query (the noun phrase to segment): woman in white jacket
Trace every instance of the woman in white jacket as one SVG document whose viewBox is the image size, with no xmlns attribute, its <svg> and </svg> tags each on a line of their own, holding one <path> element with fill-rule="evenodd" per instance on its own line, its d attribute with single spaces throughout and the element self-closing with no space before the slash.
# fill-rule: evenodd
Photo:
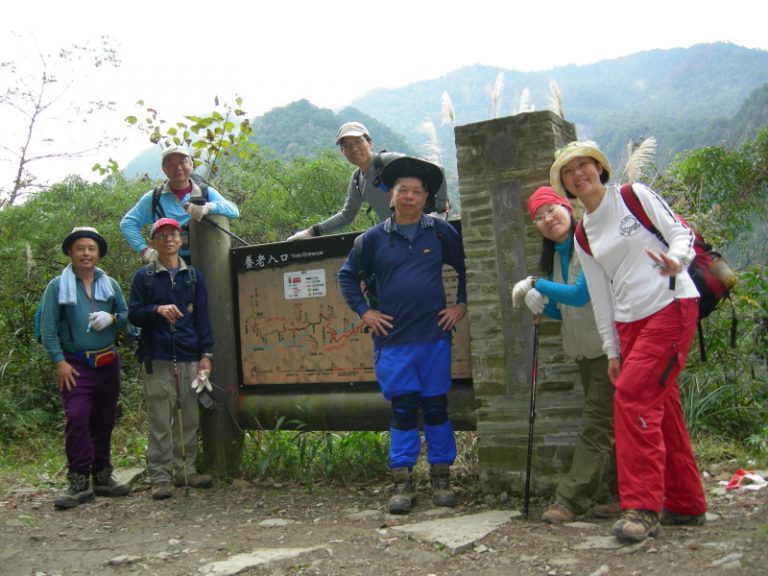
<svg viewBox="0 0 768 576">
<path fill-rule="evenodd" d="M 663 198 L 642 184 L 634 184 L 633 189 L 648 216 L 665 240 L 666 245 L 640 223 L 623 201 L 618 186 L 606 186 L 611 170 L 610 163 L 595 142 L 577 142 L 569 144 L 559 151 L 551 168 L 550 183 L 560 195 L 569 193 L 581 201 L 586 210 L 582 223 L 591 255 L 577 241 L 577 249 L 586 277 L 604 350 L 608 358 L 608 373 L 615 387 L 614 406 L 616 453 L 622 518 L 614 524 L 612 532 L 619 540 L 638 542 L 659 533 L 659 523 L 701 525 L 705 522 L 706 500 L 681 409 L 677 378 L 683 368 L 695 332 L 698 313 L 698 291 L 686 271 L 693 257 L 694 234 L 681 224 Z"/>
<path fill-rule="evenodd" d="M 539 265 L 540 277 L 529 277 L 517 283 L 513 290 L 513 302 L 517 306 L 522 298 L 532 313 L 538 315 L 543 313 L 562 322 L 561 332 L 564 352 L 578 363 L 585 400 L 582 416 L 582 429 L 576 441 L 571 469 L 558 483 L 554 503 L 543 513 L 542 520 L 551 524 L 559 524 L 572 521 L 589 510 L 604 480 L 609 478 L 609 492 L 615 492 L 615 473 L 613 465 L 613 386 L 607 375 L 607 358 L 603 352 L 586 282 L 578 256 L 574 251 L 574 233 L 576 222 L 570 202 L 549 187 L 540 187 L 529 197 L 528 207 L 531 218 L 542 237 L 542 252 Z M 610 513 L 610 505 L 599 505 L 593 510 L 599 517 Z"/>
</svg>

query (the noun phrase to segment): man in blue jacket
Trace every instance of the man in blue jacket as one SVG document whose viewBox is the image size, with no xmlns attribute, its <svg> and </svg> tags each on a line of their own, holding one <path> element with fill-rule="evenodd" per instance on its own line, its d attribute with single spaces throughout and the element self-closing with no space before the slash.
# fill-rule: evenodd
<svg viewBox="0 0 768 576">
<path fill-rule="evenodd" d="M 162 152 L 162 169 L 167 179 L 160 192 L 156 208 L 153 209 L 154 189 L 145 193 L 139 200 L 125 215 L 120 223 L 120 229 L 131 247 L 140 254 L 144 263 L 152 262 L 157 256 L 156 250 L 147 244 L 142 234 L 142 228 L 162 217 L 175 219 L 181 225 L 183 241 L 180 252 L 181 256 L 189 262 L 189 250 L 188 227 L 190 218 L 200 221 L 207 215 L 223 215 L 231 220 L 239 217 L 239 211 L 236 205 L 225 198 L 211 186 L 206 185 L 207 195 L 203 193 L 202 186 L 193 180 L 192 173 L 194 168 L 191 156 L 184 146 L 170 146 Z M 195 198 L 201 201 L 194 202 Z"/>
<path fill-rule="evenodd" d="M 375 277 L 377 310 L 370 307 L 361 290 L 357 257 L 353 248 L 339 274 L 339 281 L 345 300 L 373 333 L 376 376 L 384 397 L 391 402 L 390 463 L 395 481 L 395 493 L 388 503 L 389 513 L 408 513 L 416 500 L 412 470 L 419 456 L 421 444 L 418 426 L 418 410 L 422 409 L 434 504 L 440 506 L 454 506 L 456 501 L 450 482 L 449 469 L 456 456 L 454 432 L 447 411 L 447 393 L 451 384 L 451 331 L 466 314 L 466 290 L 464 256 L 461 238 L 450 224 L 422 212 L 428 196 L 439 190 L 443 181 L 442 171 L 437 165 L 412 157 L 403 157 L 393 161 L 384 168 L 381 179 L 391 191 L 394 215 L 363 233 L 362 265 L 368 277 Z M 447 307 L 442 277 L 443 263 L 452 266 L 458 273 L 456 304 Z"/>
<path fill-rule="evenodd" d="M 144 385 L 147 403 L 149 426 L 148 451 L 147 455 L 152 498 L 163 499 L 172 497 L 171 485 L 204 488 L 211 487 L 212 476 L 195 473 L 199 416 L 197 395 L 204 386 L 210 389 L 208 378 L 212 368 L 213 333 L 209 316 L 206 287 L 200 272 L 185 263 L 179 254 L 182 241 L 180 224 L 170 217 L 156 221 L 151 230 L 151 242 L 158 255 L 157 259 L 139 269 L 133 277 L 129 301 L 129 321 L 141 329 L 141 348 L 145 363 Z"/>
<path fill-rule="evenodd" d="M 127 309 L 119 284 L 96 265 L 107 254 L 107 241 L 93 227 L 76 227 L 62 242 L 62 252 L 72 260 L 59 275 L 50 281 L 43 295 L 40 312 L 40 336 L 43 346 L 56 367 L 56 377 L 66 421 L 65 434 L 69 489 L 55 497 L 54 505 L 60 509 L 72 508 L 94 499 L 96 494 L 106 496 L 126 496 L 131 488 L 114 480 L 110 461 L 111 441 L 120 386 L 120 360 L 114 345 L 118 329 L 126 327 Z"/>
</svg>

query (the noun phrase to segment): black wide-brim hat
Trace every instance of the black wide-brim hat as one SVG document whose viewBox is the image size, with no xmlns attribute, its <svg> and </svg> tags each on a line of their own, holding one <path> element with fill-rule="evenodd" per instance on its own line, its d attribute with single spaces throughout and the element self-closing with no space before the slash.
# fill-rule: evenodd
<svg viewBox="0 0 768 576">
<path fill-rule="evenodd" d="M 64 240 L 62 244 L 62 250 L 65 255 L 69 256 L 69 251 L 73 243 L 77 240 L 83 238 L 89 238 L 95 240 L 99 248 L 99 257 L 101 258 L 106 255 L 108 248 L 107 242 L 98 232 L 94 227 L 75 227 L 69 235 Z"/>
<path fill-rule="evenodd" d="M 419 178 L 422 182 L 424 187 L 430 195 L 436 194 L 443 182 L 443 173 L 439 166 L 431 162 L 413 157 L 405 156 L 396 159 L 389 163 L 383 170 L 381 174 L 381 181 L 390 189 L 394 187 L 395 183 L 399 178 L 408 177 Z"/>
</svg>

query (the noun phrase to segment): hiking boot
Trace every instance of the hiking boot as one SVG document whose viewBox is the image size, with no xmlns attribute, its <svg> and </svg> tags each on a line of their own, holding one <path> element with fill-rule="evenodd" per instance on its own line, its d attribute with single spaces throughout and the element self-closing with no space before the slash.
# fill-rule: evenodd
<svg viewBox="0 0 768 576">
<path fill-rule="evenodd" d="M 131 489 L 129 485 L 119 483 L 112 474 L 113 470 L 112 467 L 106 467 L 98 472 L 93 473 L 93 489 L 96 495 L 109 497 L 124 496 L 130 493 Z"/>
<path fill-rule="evenodd" d="M 558 525 L 575 521 L 576 514 L 569 509 L 566 505 L 556 500 L 544 513 L 542 516 L 542 521 L 552 525 Z"/>
<path fill-rule="evenodd" d="M 456 497 L 451 485 L 450 478 L 450 464 L 430 464 L 430 479 L 432 491 L 432 501 L 433 505 L 443 507 L 454 507 L 456 504 Z"/>
<path fill-rule="evenodd" d="M 603 503 L 594 505 L 590 510 L 591 516 L 601 519 L 610 519 L 619 516 L 621 512 L 619 501 L 610 501 L 612 502 Z"/>
<path fill-rule="evenodd" d="M 629 509 L 622 512 L 621 519 L 616 522 L 612 529 L 612 533 L 618 540 L 626 542 L 636 543 L 644 541 L 648 537 L 656 537 L 660 531 L 659 514 L 653 511 L 638 509 Z"/>
<path fill-rule="evenodd" d="M 193 488 L 198 488 L 202 489 L 211 487 L 213 483 L 213 477 L 209 475 L 195 473 L 188 476 L 186 484 L 185 484 L 183 475 L 177 475 L 175 479 L 175 487 L 183 487 L 187 486 Z"/>
<path fill-rule="evenodd" d="M 166 481 L 161 481 L 152 485 L 151 492 L 151 497 L 156 500 L 168 499 L 172 497 L 172 490 L 170 482 Z"/>
<path fill-rule="evenodd" d="M 706 513 L 695 515 L 678 514 L 663 508 L 660 522 L 662 525 L 693 526 L 703 526 L 706 522 Z"/>
<path fill-rule="evenodd" d="M 388 503 L 388 510 L 390 514 L 408 514 L 417 501 L 417 495 L 414 484 L 412 469 L 410 468 L 401 467 L 392 469 L 393 476 L 395 483 L 394 494 L 390 499 Z"/>
<path fill-rule="evenodd" d="M 57 509 L 66 509 L 73 508 L 81 504 L 93 501 L 96 498 L 94 492 L 90 485 L 90 479 L 88 475 L 73 471 L 69 471 L 66 476 L 70 484 L 68 489 L 55 497 L 54 504 Z"/>
</svg>

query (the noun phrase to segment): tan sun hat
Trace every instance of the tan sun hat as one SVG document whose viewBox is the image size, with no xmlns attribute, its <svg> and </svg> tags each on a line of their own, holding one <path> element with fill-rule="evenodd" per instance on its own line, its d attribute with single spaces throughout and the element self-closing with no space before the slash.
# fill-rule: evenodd
<svg viewBox="0 0 768 576">
<path fill-rule="evenodd" d="M 559 195 L 567 197 L 566 190 L 562 183 L 560 173 L 563 166 L 575 158 L 582 157 L 589 157 L 598 161 L 602 166 L 605 172 L 605 181 L 607 181 L 612 171 L 610 163 L 605 155 L 594 141 L 573 141 L 556 151 L 555 156 L 555 160 L 550 169 L 550 184 Z"/>
</svg>

